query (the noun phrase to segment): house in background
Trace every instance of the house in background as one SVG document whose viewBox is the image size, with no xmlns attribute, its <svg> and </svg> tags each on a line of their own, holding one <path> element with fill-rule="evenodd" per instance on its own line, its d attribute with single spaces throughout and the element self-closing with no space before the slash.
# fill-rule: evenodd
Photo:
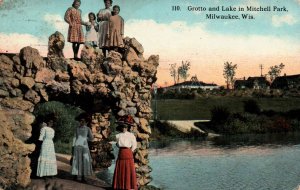
<svg viewBox="0 0 300 190">
<path fill-rule="evenodd" d="M 234 89 L 244 89 L 248 88 L 248 81 L 244 79 L 239 79 L 235 80 L 234 85 Z"/>
<path fill-rule="evenodd" d="M 272 82 L 271 87 L 273 89 L 286 89 L 284 90 L 293 89 L 300 89 L 300 74 L 294 75 L 289 75 L 287 76 L 286 74 L 283 76 L 276 77 L 274 81 Z"/>
<path fill-rule="evenodd" d="M 217 85 L 213 83 L 205 83 L 201 81 L 195 82 L 190 81 L 186 81 L 184 82 L 175 84 L 175 85 L 167 87 L 169 89 L 198 89 L 209 90 L 218 89 L 221 88 Z"/>
<path fill-rule="evenodd" d="M 190 81 L 187 81 L 180 83 L 175 84 L 166 88 L 171 89 L 198 89 L 209 90 L 218 89 L 221 87 L 213 83 L 205 83 L 201 81 L 198 81 L 197 77 L 196 76 L 192 76 Z"/>
<path fill-rule="evenodd" d="M 234 89 L 268 89 L 270 86 L 270 82 L 265 78 L 267 77 L 248 77 L 247 81 L 244 77 L 244 79 L 239 79 L 234 82 Z"/>
</svg>

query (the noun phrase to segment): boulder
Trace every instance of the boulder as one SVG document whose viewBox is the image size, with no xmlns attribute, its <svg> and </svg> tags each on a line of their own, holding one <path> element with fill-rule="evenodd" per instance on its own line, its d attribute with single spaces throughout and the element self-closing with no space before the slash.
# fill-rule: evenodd
<svg viewBox="0 0 300 190">
<path fill-rule="evenodd" d="M 49 37 L 48 46 L 48 58 L 51 57 L 59 57 L 63 58 L 64 57 L 63 50 L 65 44 L 65 40 L 63 35 L 59 32 L 57 31 Z"/>
<path fill-rule="evenodd" d="M 50 83 L 46 84 L 46 87 L 50 89 L 51 89 L 52 93 L 54 93 L 69 94 L 71 91 L 70 82 L 63 82 L 51 81 Z"/>
<path fill-rule="evenodd" d="M 38 104 L 36 103 L 40 102 L 40 97 L 37 92 L 31 89 L 29 90 L 25 93 L 24 99 L 25 97 L 25 99 L 30 101 L 34 104 Z"/>
<path fill-rule="evenodd" d="M 70 77 L 68 73 L 66 72 L 64 72 L 60 70 L 58 70 L 57 72 L 56 70 L 55 76 L 55 80 L 59 81 L 60 82 L 68 82 L 70 79 Z"/>
<path fill-rule="evenodd" d="M 45 68 L 40 69 L 42 70 L 37 71 L 35 78 L 35 82 L 43 83 L 46 84 L 53 80 L 54 80 L 55 76 L 55 72 L 52 71 L 52 70 Z"/>
<path fill-rule="evenodd" d="M 69 62 L 69 63 L 71 74 L 72 77 L 77 80 L 86 82 L 88 81 L 85 75 L 85 73 L 86 65 L 81 63 L 77 63 L 73 61 L 71 62 Z"/>
<path fill-rule="evenodd" d="M 136 54 L 143 54 L 144 53 L 144 49 L 142 45 L 134 38 L 131 38 L 129 44 L 130 42 L 130 46 L 138 53 Z"/>
<path fill-rule="evenodd" d="M 125 55 L 125 59 L 127 62 L 127 63 L 130 67 L 137 66 L 142 62 L 142 58 L 141 60 L 136 53 L 133 48 L 129 48 L 126 53 Z"/>
<path fill-rule="evenodd" d="M 21 64 L 27 68 L 28 69 L 33 69 L 34 73 L 41 68 L 46 66 L 46 64 L 42 57 L 40 55 L 37 49 L 33 48 L 29 46 L 25 47 L 20 50 L 20 56 Z"/>
<path fill-rule="evenodd" d="M 27 111 L 32 109 L 34 105 L 35 104 L 33 104 L 29 101 L 23 100 L 22 98 L 18 97 L 16 98 L 5 98 L 1 100 L 0 99 L 0 104 L 5 107 L 13 109 L 17 109 Z"/>
<path fill-rule="evenodd" d="M 0 110 L 0 150 L 1 154 L 0 165 L 0 187 L 14 185 L 19 185 L 23 187 L 29 185 L 30 181 L 30 175 L 31 171 L 30 168 L 30 160 L 27 155 L 32 152 L 36 147 L 32 144 L 26 144 L 17 138 L 21 137 L 28 136 L 28 132 L 30 135 L 31 125 L 30 125 L 33 121 L 32 116 L 25 116 L 29 114 L 21 111 L 13 110 Z"/>
<path fill-rule="evenodd" d="M 10 58 L 5 55 L 0 55 L 0 67 L 1 65 L 0 69 L 1 71 L 3 70 L 7 70 L 12 72 L 13 71 L 13 67 L 14 63 L 13 62 Z"/>
<path fill-rule="evenodd" d="M 22 77 L 21 80 L 21 85 L 25 86 L 27 89 L 31 89 L 35 84 L 35 80 L 31 77 Z"/>
<path fill-rule="evenodd" d="M 140 120 L 140 123 L 141 129 L 148 134 L 151 134 L 151 129 L 147 119 L 143 118 L 140 118 L 139 122 Z"/>
<path fill-rule="evenodd" d="M 0 89 L 0 97 L 4 98 L 2 97 L 8 97 L 9 96 L 9 92 L 5 90 Z"/>
</svg>

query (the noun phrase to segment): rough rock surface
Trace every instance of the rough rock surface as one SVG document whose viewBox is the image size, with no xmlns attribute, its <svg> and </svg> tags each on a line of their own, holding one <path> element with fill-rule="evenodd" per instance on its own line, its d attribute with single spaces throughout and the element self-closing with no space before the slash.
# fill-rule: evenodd
<svg viewBox="0 0 300 190">
<path fill-rule="evenodd" d="M 105 58 L 100 50 L 84 47 L 81 53 L 82 61 L 77 61 L 64 58 L 62 51 L 64 46 L 64 37 L 57 32 L 49 37 L 49 52 L 47 58 L 41 57 L 37 49 L 26 47 L 20 50 L 20 54 L 11 57 L 4 55 L 0 55 L 0 148 L 1 155 L 0 166 L 0 188 L 8 187 L 12 184 L 27 186 L 30 182 L 30 160 L 27 156 L 35 149 L 34 145 L 24 143 L 31 135 L 31 124 L 35 121 L 32 112 L 36 104 L 58 98 L 73 97 L 76 105 L 88 104 L 86 109 L 92 116 L 91 128 L 96 139 L 90 145 L 94 168 L 110 167 L 113 156 L 111 153 L 112 147 L 107 140 L 110 135 L 110 118 L 113 114 L 117 118 L 125 114 L 132 114 L 136 123 L 132 129 L 138 140 L 138 148 L 134 156 L 137 170 L 138 182 L 141 186 L 148 184 L 151 180 L 148 156 L 149 137 L 151 133 L 149 122 L 152 112 L 150 105 L 151 99 L 151 86 L 156 80 L 156 74 L 160 57 L 152 55 L 146 60 L 142 54 L 144 50 L 141 44 L 133 38 L 126 38 L 126 51 L 122 54 L 112 51 Z M 83 96 L 88 97 L 88 102 L 84 102 L 79 99 Z"/>
</svg>

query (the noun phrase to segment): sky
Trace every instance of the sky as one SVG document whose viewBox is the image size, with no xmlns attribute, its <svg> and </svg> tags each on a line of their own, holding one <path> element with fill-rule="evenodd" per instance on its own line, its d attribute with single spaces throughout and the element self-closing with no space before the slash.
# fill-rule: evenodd
<svg viewBox="0 0 300 190">
<path fill-rule="evenodd" d="M 286 65 L 282 72 L 288 75 L 300 74 L 300 0 L 165 0 L 114 0 L 112 5 L 119 5 L 121 9 L 120 14 L 125 20 L 125 36 L 136 38 L 145 48 L 144 57 L 147 58 L 151 55 L 159 55 L 160 59 L 157 76 L 157 84 L 161 86 L 170 85 L 174 83 L 169 71 L 170 65 L 175 63 L 179 66 L 183 60 L 191 63 L 188 80 L 196 75 L 199 81 L 221 85 L 226 84 L 223 75 L 223 65 L 227 61 L 237 65 L 236 78 L 240 78 L 261 75 L 260 65 L 263 65 L 263 74 L 267 74 L 269 67 L 282 63 Z M 19 52 L 22 47 L 31 46 L 39 50 L 42 56 L 47 56 L 47 49 L 48 37 L 56 31 L 60 31 L 66 38 L 68 26 L 63 19 L 65 12 L 74 0 L 0 0 L 0 52 Z M 82 20 L 87 21 L 89 12 L 97 13 L 100 9 L 104 8 L 103 0 L 81 0 Z M 238 15 L 239 19 L 208 19 L 206 14 L 225 15 Z M 270 11 L 246 11 L 249 6 L 266 8 L 270 6 Z M 71 44 L 67 42 L 64 51 L 67 58 L 72 56 Z M 255 19 L 243 19 L 242 14 L 250 15 Z M 173 11 L 171 7 L 180 7 L 180 10 Z M 244 11 L 239 11 L 239 8 L 244 8 Z M 219 11 L 213 10 L 218 7 Z"/>
</svg>

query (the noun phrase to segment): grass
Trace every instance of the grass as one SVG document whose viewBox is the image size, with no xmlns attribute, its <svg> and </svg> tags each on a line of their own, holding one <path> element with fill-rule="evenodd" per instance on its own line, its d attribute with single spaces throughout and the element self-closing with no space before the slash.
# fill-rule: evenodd
<svg viewBox="0 0 300 190">
<path fill-rule="evenodd" d="M 198 98 L 193 100 L 163 99 L 157 100 L 157 107 L 158 119 L 165 120 L 189 120 L 210 119 L 211 115 L 210 110 L 215 106 L 223 106 L 228 107 L 230 112 L 243 112 L 243 102 L 250 99 L 254 99 L 258 104 L 262 110 L 270 110 L 286 112 L 292 109 L 300 109 L 300 98 L 296 98 L 291 97 L 287 98 L 257 98 L 235 97 L 210 97 L 206 98 Z M 152 104 L 154 112 L 154 100 Z"/>
<path fill-rule="evenodd" d="M 54 142 L 55 148 L 55 152 L 58 153 L 67 154 L 71 154 L 72 150 L 72 141 L 71 141 L 68 143 L 63 142 L 59 141 L 55 141 L 57 142 Z"/>
</svg>

